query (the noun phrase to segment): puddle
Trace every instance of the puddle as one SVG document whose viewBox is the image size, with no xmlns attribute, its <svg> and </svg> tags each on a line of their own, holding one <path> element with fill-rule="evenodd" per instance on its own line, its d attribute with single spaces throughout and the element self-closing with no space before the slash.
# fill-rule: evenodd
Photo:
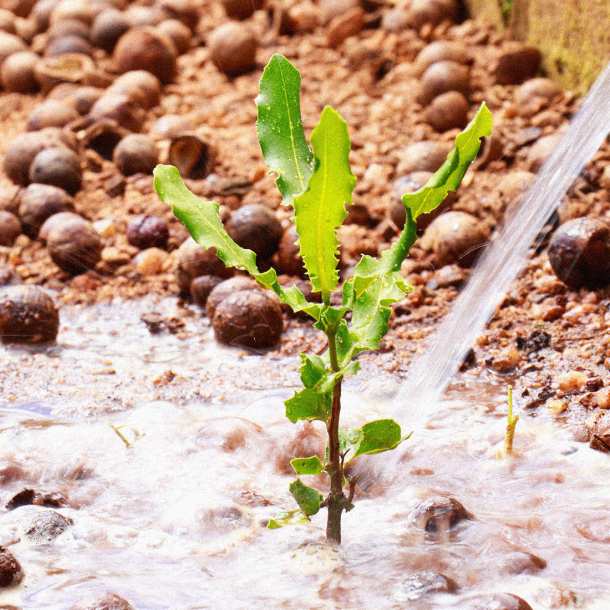
<svg viewBox="0 0 610 610">
<path fill-rule="evenodd" d="M 324 515 L 315 516 L 311 525 L 269 531 L 263 522 L 292 505 L 285 468 L 294 446 L 316 446 L 316 436 L 284 419 L 282 402 L 296 382 L 293 359 L 245 354 L 216 347 L 202 318 L 188 318 L 188 341 L 169 334 L 151 336 L 138 318 L 150 303 L 120 309 L 68 310 L 58 347 L 45 351 L 3 350 L 2 364 L 22 371 L 2 378 L 14 391 L 17 379 L 26 379 L 23 393 L 0 408 L 0 505 L 25 487 L 64 494 L 70 505 L 58 511 L 74 523 L 49 544 L 25 535 L 33 519 L 48 508 L 26 506 L 0 513 L 0 545 L 9 545 L 27 574 L 20 587 L 0 592 L 0 601 L 28 610 L 65 610 L 80 599 L 111 592 L 124 596 L 139 610 L 249 609 L 463 609 L 463 599 L 474 594 L 501 591 L 521 595 L 536 610 L 555 608 L 607 609 L 610 605 L 610 463 L 606 456 L 573 441 L 569 431 L 543 417 L 522 416 L 516 434 L 516 457 L 499 459 L 505 421 L 505 388 L 480 379 L 454 385 L 445 401 L 432 407 L 399 457 L 363 458 L 358 468 L 360 486 L 355 509 L 344 517 L 344 545 L 338 550 L 323 545 Z M 435 495 L 451 495 L 463 503 L 474 519 L 434 539 L 413 524 L 409 515 L 418 502 Z M 390 413 L 389 384 L 369 373 L 346 387 L 346 425 Z M 458 592 L 420 595 L 412 576 L 423 571 L 440 572 L 457 583 Z M 176 377 L 185 379 L 171 400 L 155 398 L 150 378 L 163 374 L 169 361 Z M 527 552 L 546 561 L 546 567 L 531 574 Z M 99 376 L 92 373 L 105 360 L 116 372 Z M 173 304 L 157 303 L 169 315 Z"/>
</svg>

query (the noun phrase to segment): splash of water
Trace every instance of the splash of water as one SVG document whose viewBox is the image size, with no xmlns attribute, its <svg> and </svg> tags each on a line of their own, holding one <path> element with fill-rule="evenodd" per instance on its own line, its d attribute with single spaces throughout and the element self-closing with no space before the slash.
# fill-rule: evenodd
<svg viewBox="0 0 610 610">
<path fill-rule="evenodd" d="M 405 414 L 405 405 L 430 405 L 438 401 L 476 339 L 481 333 L 526 261 L 530 247 L 548 219 L 561 202 L 568 189 L 602 144 L 610 130 L 610 65 L 609 63 L 592 88 L 565 135 L 540 172 L 535 182 L 512 217 L 507 219 L 478 263 L 468 284 L 458 298 L 453 308 L 430 339 L 428 349 L 411 367 L 408 378 L 401 387 L 395 401 L 395 410 L 412 424 L 413 413 L 409 409 Z M 420 414 L 428 409 L 416 409 Z"/>
</svg>

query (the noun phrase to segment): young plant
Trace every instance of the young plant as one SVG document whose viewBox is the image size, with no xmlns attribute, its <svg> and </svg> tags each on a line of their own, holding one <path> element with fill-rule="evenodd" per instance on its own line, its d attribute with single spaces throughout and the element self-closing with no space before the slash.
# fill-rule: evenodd
<svg viewBox="0 0 610 610">
<path fill-rule="evenodd" d="M 508 386 L 507 403 L 508 407 L 507 416 L 507 422 L 505 434 L 504 448 L 506 456 L 511 456 L 513 453 L 514 438 L 517 424 L 519 420 L 519 416 L 515 416 L 513 413 L 513 390 L 512 386 Z"/>
<path fill-rule="evenodd" d="M 321 294 L 321 303 L 309 302 L 297 286 L 285 287 L 279 284 L 274 268 L 262 272 L 258 269 L 254 252 L 241 247 L 229 237 L 220 219 L 218 204 L 198 198 L 187 189 L 174 166 L 158 166 L 154 173 L 154 186 L 160 198 L 172 207 L 173 212 L 203 248 L 215 248 L 218 257 L 227 266 L 248 272 L 260 285 L 271 290 L 295 312 L 305 312 L 313 319 L 315 327 L 326 335 L 328 348 L 323 355 L 302 354 L 300 371 L 303 388 L 285 402 L 286 417 L 293 423 L 304 420 L 322 422 L 328 433 L 326 455 L 292 459 L 291 464 L 296 474 L 301 476 L 324 475 L 330 480 L 327 496 L 297 479 L 289 486 L 298 508 L 270 521 L 269 528 L 307 521 L 323 507 L 327 509 L 327 540 L 341 543 L 342 512 L 351 510 L 355 484 L 346 473 L 346 464 L 361 457 L 394 449 L 405 440 L 399 424 L 389 418 L 371 421 L 356 429 L 345 430 L 340 427 L 342 382 L 346 376 L 355 374 L 360 367 L 356 357 L 363 351 L 376 350 L 387 331 L 392 304 L 402 299 L 411 289 L 400 273 L 400 267 L 416 238 L 416 220 L 419 215 L 431 212 L 439 206 L 450 191 L 457 189 L 480 147 L 482 137 L 490 135 L 492 127 L 491 113 L 484 103 L 468 127 L 459 135 L 446 161 L 421 190 L 403 197 L 406 213 L 405 227 L 394 243 L 377 258 L 363 256 L 349 279 L 343 283 L 341 305 L 333 306 L 331 297 L 339 287 L 337 230 L 347 216 L 346 206 L 350 205 L 355 182 L 349 163 L 350 141 L 347 125 L 338 112 L 327 105 L 308 143 L 303 129 L 300 106 L 300 73 L 285 57 L 276 54 L 266 66 L 260 84 L 257 127 L 260 146 L 268 167 L 277 177 L 277 185 L 285 204 L 293 207 L 300 251 L 313 291 Z"/>
</svg>

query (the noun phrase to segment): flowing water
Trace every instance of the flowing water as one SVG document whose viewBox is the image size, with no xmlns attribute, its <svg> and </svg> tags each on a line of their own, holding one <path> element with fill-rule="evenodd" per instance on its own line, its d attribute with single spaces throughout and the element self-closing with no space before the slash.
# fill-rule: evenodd
<svg viewBox="0 0 610 610">
<path fill-rule="evenodd" d="M 128 599 L 137 610 L 339 610 L 466 610 L 471 595 L 503 591 L 523 596 L 534 610 L 558 608 L 604 610 L 610 607 L 610 463 L 606 456 L 572 440 L 571 432 L 544 415 L 521 419 L 514 459 L 499 459 L 505 421 L 504 389 L 489 379 L 462 379 L 426 417 L 425 430 L 418 431 L 392 470 L 381 469 L 385 456 L 363 459 L 357 471 L 359 482 L 356 509 L 345 516 L 343 547 L 337 551 L 323 544 L 324 520 L 321 514 L 310 525 L 271 531 L 264 527 L 265 520 L 290 507 L 288 459 L 298 452 L 310 454 L 321 446 L 322 434 L 312 426 L 294 426 L 285 419 L 282 402 L 298 382 L 293 360 L 216 348 L 204 318 L 186 315 L 187 328 L 196 331 L 198 339 L 183 341 L 171 334 L 149 335 L 138 316 L 153 307 L 168 317 L 178 313 L 172 299 L 156 303 L 118 303 L 87 308 L 64 307 L 58 346 L 47 350 L 1 349 L 2 366 L 16 360 L 30 377 L 34 387 L 21 386 L 22 401 L 15 387 L 2 387 L 2 396 L 13 400 L 0 406 L 0 504 L 24 488 L 64 493 L 69 505 L 55 510 L 74 521 L 62 534 L 50 527 L 31 533 L 33 521 L 53 523 L 46 507 L 28 506 L 0 512 L 0 545 L 9 547 L 27 574 L 21 586 L 0 592 L 0 605 L 12 603 L 23 610 L 69 610 L 76 601 L 114 592 Z M 393 382 L 372 368 L 346 386 L 346 426 L 386 415 Z M 454 529 L 428 533 L 411 517 L 414 506 L 437 495 L 456 497 L 474 517 Z M 177 374 L 171 385 L 184 388 L 166 401 L 150 393 L 151 381 L 170 367 Z M 458 585 L 455 593 L 426 593 L 423 583 L 430 572 L 444 574 Z M 225 397 L 205 398 L 191 389 L 210 385 L 226 387 Z M 234 388 L 260 387 L 245 393 Z"/>
<path fill-rule="evenodd" d="M 605 140 L 610 130 L 610 62 L 594 85 L 560 143 L 539 173 L 535 182 L 512 217 L 507 219 L 478 263 L 467 285 L 458 298 L 451 311 L 430 339 L 427 351 L 415 361 L 395 403 L 396 414 L 412 426 L 421 409 L 434 404 L 453 377 L 477 337 L 482 331 L 526 261 L 530 247 L 545 224 L 561 202 L 568 189 Z M 416 411 L 404 408 L 406 404 L 419 406 Z"/>
</svg>

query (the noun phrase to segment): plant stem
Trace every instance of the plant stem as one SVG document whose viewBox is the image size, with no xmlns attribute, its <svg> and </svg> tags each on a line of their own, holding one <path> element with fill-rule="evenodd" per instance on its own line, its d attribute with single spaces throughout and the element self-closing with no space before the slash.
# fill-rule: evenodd
<svg viewBox="0 0 610 610">
<path fill-rule="evenodd" d="M 329 459 L 328 470 L 331 484 L 330 493 L 327 500 L 328 515 L 326 532 L 327 540 L 337 544 L 341 544 L 341 523 L 342 513 L 346 506 L 346 500 L 343 490 L 343 467 L 341 459 L 339 437 L 339 427 L 341 407 L 341 388 L 342 382 L 340 378 L 334 385 L 331 415 L 327 428 L 329 440 Z M 339 370 L 336 345 L 336 331 L 327 333 L 328 339 L 330 360 L 332 369 L 335 373 Z"/>
</svg>

